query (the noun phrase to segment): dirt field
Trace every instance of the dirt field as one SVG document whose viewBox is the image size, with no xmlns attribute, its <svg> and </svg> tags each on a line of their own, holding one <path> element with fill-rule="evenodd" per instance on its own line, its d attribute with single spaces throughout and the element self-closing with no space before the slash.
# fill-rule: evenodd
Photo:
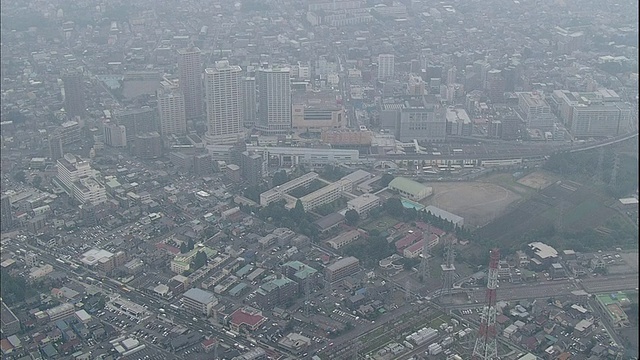
<svg viewBox="0 0 640 360">
<path fill-rule="evenodd" d="M 485 183 L 461 182 L 453 182 L 449 183 L 433 183 L 429 185 L 433 187 L 433 196 L 427 199 L 426 204 L 435 206 L 463 217 L 465 225 L 473 228 L 485 225 L 502 214 L 508 205 L 521 198 L 520 196 L 505 188 L 497 185 Z"/>
<path fill-rule="evenodd" d="M 517 182 L 525 186 L 535 189 L 543 189 L 554 183 L 557 180 L 551 175 L 541 171 L 536 171 L 521 178 Z"/>
</svg>

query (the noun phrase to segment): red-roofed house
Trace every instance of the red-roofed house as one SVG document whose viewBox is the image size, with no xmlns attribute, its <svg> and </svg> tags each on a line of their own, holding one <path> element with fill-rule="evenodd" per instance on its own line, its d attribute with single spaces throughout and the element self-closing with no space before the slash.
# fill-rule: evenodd
<svg viewBox="0 0 640 360">
<path fill-rule="evenodd" d="M 431 233 L 436 235 L 440 237 L 447 233 L 446 232 L 438 227 L 432 226 L 430 232 L 431 230 Z"/>
<path fill-rule="evenodd" d="M 156 248 L 158 249 L 162 249 L 174 255 L 175 255 L 180 253 L 180 249 L 161 242 L 156 244 Z"/>
<path fill-rule="evenodd" d="M 413 258 L 417 257 L 421 254 L 423 246 L 424 240 L 420 240 L 404 249 L 403 254 L 404 257 L 409 258 Z"/>
<path fill-rule="evenodd" d="M 231 314 L 230 326 L 233 331 L 239 332 L 242 327 L 245 327 L 252 331 L 254 331 L 259 328 L 259 326 L 267 320 L 262 314 L 259 310 L 249 307 L 243 307 L 245 308 L 240 308 Z"/>
<path fill-rule="evenodd" d="M 201 344 L 203 348 L 204 351 L 208 353 L 209 352 L 215 349 L 216 340 L 213 338 L 210 339 L 207 339 L 202 342 Z"/>
<path fill-rule="evenodd" d="M 395 245 L 398 252 L 402 253 L 403 250 L 415 242 L 421 239 L 422 239 L 422 234 L 423 233 L 420 232 L 416 233 L 410 234 L 395 242 Z"/>
<path fill-rule="evenodd" d="M 7 339 L 3 339 L 1 340 L 0 341 L 0 349 L 4 355 L 7 355 L 13 352 L 14 347 L 11 344 Z"/>
</svg>

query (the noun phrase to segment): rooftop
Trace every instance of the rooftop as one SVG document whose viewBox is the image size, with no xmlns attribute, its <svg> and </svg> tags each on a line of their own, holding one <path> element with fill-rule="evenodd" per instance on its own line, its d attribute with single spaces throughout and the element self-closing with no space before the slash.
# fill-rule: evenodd
<svg viewBox="0 0 640 360">
<path fill-rule="evenodd" d="M 217 301 L 217 300 L 213 293 L 197 288 L 192 288 L 183 294 L 183 297 L 190 299 L 199 303 L 206 304 Z"/>
</svg>

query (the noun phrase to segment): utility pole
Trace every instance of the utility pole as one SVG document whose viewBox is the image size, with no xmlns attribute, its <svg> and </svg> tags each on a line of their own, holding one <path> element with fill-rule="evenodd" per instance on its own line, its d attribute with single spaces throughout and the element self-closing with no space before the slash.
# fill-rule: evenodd
<svg viewBox="0 0 640 360">
<path fill-rule="evenodd" d="M 308 317 L 310 313 L 311 292 L 310 287 L 310 279 L 311 275 L 307 275 L 307 276 L 304 281 L 304 293 L 305 297 L 304 304 L 304 314 L 307 318 Z"/>
</svg>

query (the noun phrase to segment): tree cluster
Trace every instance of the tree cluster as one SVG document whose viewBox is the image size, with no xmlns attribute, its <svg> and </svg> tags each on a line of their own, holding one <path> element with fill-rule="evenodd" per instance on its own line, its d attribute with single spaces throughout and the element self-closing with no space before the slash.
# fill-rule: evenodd
<svg viewBox="0 0 640 360">
<path fill-rule="evenodd" d="M 248 206 L 242 204 L 238 206 L 244 213 L 254 213 L 259 219 L 273 224 L 278 227 L 285 227 L 309 237 L 314 240 L 319 235 L 319 231 L 313 223 L 313 219 L 311 215 L 305 212 L 304 208 L 300 200 L 298 200 L 295 207 L 289 210 L 285 208 L 285 201 L 283 200 L 278 202 L 272 203 L 265 207 L 261 208 Z"/>
</svg>

